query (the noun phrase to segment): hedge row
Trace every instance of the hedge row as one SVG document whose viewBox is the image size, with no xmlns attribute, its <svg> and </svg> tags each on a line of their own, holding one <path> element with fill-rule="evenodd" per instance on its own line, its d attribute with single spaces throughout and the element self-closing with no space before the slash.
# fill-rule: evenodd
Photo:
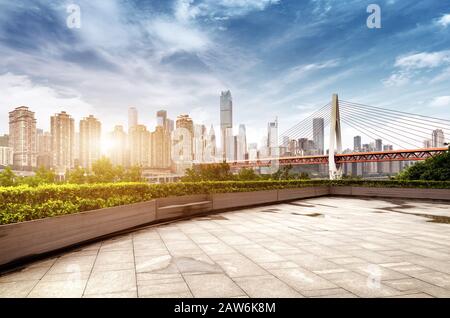
<svg viewBox="0 0 450 318">
<path fill-rule="evenodd" d="M 389 187 L 432 188 L 450 188 L 450 182 L 414 181 L 383 181 L 349 180 L 330 181 L 326 180 L 290 180 L 288 181 L 246 181 L 238 182 L 234 181 L 216 182 L 181 183 L 160 184 L 134 183 L 96 184 L 78 185 L 47 185 L 35 187 L 22 186 L 0 188 L 0 224 L 6 224 L 13 223 L 104 208 L 146 201 L 157 198 L 198 194 L 239 192 L 317 186 L 351 186 Z"/>
</svg>

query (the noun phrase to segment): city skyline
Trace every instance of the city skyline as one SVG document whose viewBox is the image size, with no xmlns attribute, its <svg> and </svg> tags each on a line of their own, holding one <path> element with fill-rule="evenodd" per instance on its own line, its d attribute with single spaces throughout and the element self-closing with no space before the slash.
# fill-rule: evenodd
<svg viewBox="0 0 450 318">
<path fill-rule="evenodd" d="M 7 58 L 0 60 L 0 92 L 3 108 L 10 109 L 23 105 L 31 107 L 45 128 L 51 115 L 57 112 L 73 110 L 72 115 L 77 121 L 90 114 L 103 119 L 104 128 L 111 132 L 116 124 L 126 125 L 124 117 L 129 106 L 135 106 L 141 114 L 141 122 L 151 127 L 155 121 L 153 114 L 161 108 L 172 114 L 187 113 L 199 123 L 210 125 L 219 133 L 220 120 L 216 110 L 217 92 L 231 90 L 235 104 L 234 115 L 237 123 L 245 124 L 248 142 L 260 142 L 260 133 L 273 118 L 279 117 L 280 132 L 290 127 L 327 100 L 332 92 L 338 92 L 343 98 L 394 109 L 444 118 L 450 117 L 449 74 L 450 64 L 448 8 L 442 1 L 429 1 L 425 4 L 408 1 L 379 1 L 382 12 L 382 29 L 370 30 L 365 24 L 367 18 L 366 3 L 357 0 L 338 4 L 333 1 L 297 1 L 271 0 L 231 2 L 202 0 L 198 1 L 113 1 L 94 3 L 82 0 L 77 2 L 81 9 L 81 29 L 71 29 L 66 26 L 67 13 L 64 4 L 49 4 L 45 1 L 33 1 L 33 6 L 4 1 L 0 6 L 0 53 Z M 7 121 L 1 121 L 0 134 L 7 133 Z M 357 133 L 350 131 L 344 139 L 349 140 Z M 430 88 L 423 86 L 424 81 L 434 83 Z M 170 28 L 177 32 L 166 32 Z"/>
</svg>

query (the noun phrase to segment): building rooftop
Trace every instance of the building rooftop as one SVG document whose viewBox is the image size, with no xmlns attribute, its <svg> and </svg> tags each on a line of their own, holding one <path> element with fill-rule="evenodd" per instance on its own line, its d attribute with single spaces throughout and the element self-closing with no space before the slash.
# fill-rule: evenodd
<svg viewBox="0 0 450 318">
<path fill-rule="evenodd" d="M 21 270 L 0 276 L 0 297 L 450 297 L 450 225 L 446 223 L 450 216 L 450 204 L 429 201 L 395 200 L 324 197 L 262 207 L 256 207 L 150 227 L 70 251 L 26 266 Z"/>
</svg>

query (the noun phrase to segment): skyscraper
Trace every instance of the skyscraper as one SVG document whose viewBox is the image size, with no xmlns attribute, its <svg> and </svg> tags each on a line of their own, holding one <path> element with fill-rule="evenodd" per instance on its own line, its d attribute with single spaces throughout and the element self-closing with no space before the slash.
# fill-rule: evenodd
<svg viewBox="0 0 450 318">
<path fill-rule="evenodd" d="M 168 123 L 167 122 L 167 111 L 165 110 L 159 110 L 161 111 L 157 111 L 157 126 L 159 126 L 166 130 L 167 130 Z"/>
<path fill-rule="evenodd" d="M 185 128 L 190 132 L 191 136 L 192 138 L 194 134 L 194 125 L 192 119 L 188 116 L 190 115 L 179 115 L 177 118 L 176 124 L 176 128 Z"/>
<path fill-rule="evenodd" d="M 233 122 L 233 118 L 232 113 L 233 105 L 232 98 L 230 90 L 221 92 L 220 101 L 220 122 L 221 126 L 222 154 L 223 159 L 226 159 L 228 150 L 227 147 L 229 137 L 228 135 L 231 130 L 232 134 Z"/>
<path fill-rule="evenodd" d="M 217 152 L 217 148 L 215 131 L 213 125 L 211 125 L 210 130 L 207 137 L 207 141 L 206 145 L 205 154 L 204 158 L 205 162 L 214 162 L 216 158 Z"/>
<path fill-rule="evenodd" d="M 123 166 L 127 166 L 128 162 L 127 153 L 127 135 L 122 125 L 116 125 L 112 133 L 110 133 L 110 137 L 112 142 L 112 146 L 109 150 L 109 156 L 113 165 L 118 166 L 118 165 Z"/>
<path fill-rule="evenodd" d="M 9 135 L 5 134 L 2 136 L 0 136 L 0 147 L 9 147 Z"/>
<path fill-rule="evenodd" d="M 74 164 L 74 136 L 75 138 L 74 119 L 64 111 L 51 117 L 51 131 L 52 141 L 53 165 L 59 173 L 65 173 L 67 169 L 73 168 Z"/>
<path fill-rule="evenodd" d="M 13 149 L 10 147 L 6 147 L 0 146 L 0 167 L 5 167 L 14 165 L 13 164 Z"/>
<path fill-rule="evenodd" d="M 237 137 L 237 160 L 243 160 L 247 159 L 248 154 L 247 153 L 247 146 L 246 129 L 245 125 L 241 124 L 239 127 L 239 133 Z"/>
<path fill-rule="evenodd" d="M 324 118 L 314 118 L 313 121 L 313 139 L 315 147 L 318 151 L 319 156 L 324 154 Z"/>
<path fill-rule="evenodd" d="M 270 122 L 268 125 L 268 137 L 267 141 L 268 153 L 269 157 L 273 157 L 275 158 L 279 156 L 278 145 L 278 121 L 277 118 L 274 122 Z"/>
<path fill-rule="evenodd" d="M 24 170 L 28 170 L 37 166 L 36 129 L 36 124 L 35 113 L 30 111 L 28 107 L 22 106 L 9 113 L 9 145 L 13 150 L 13 166 L 17 169 Z"/>
<path fill-rule="evenodd" d="M 52 163 L 52 151 L 51 144 L 52 140 L 51 135 L 49 132 L 45 132 L 41 129 L 37 129 L 37 166 L 39 167 L 44 166 L 42 167 L 50 168 L 53 166 Z"/>
<path fill-rule="evenodd" d="M 128 128 L 129 130 L 133 127 L 138 125 L 138 112 L 136 108 L 134 107 L 130 107 L 128 111 Z"/>
<path fill-rule="evenodd" d="M 360 152 L 362 151 L 361 140 L 361 136 L 355 136 L 354 139 L 354 152 Z"/>
<path fill-rule="evenodd" d="M 194 132 L 193 145 L 194 159 L 197 163 L 201 163 L 205 161 L 205 155 L 207 140 L 207 130 L 205 125 L 196 125 L 198 124 L 194 125 Z"/>
<path fill-rule="evenodd" d="M 91 169 L 92 163 L 100 159 L 100 154 L 101 124 L 93 115 L 89 115 L 89 116 L 80 121 L 80 155 L 79 157 L 81 166 L 87 169 Z"/>
<path fill-rule="evenodd" d="M 437 129 L 432 132 L 432 147 L 444 147 L 445 139 L 444 133 L 443 130 L 439 129 Z"/>
<path fill-rule="evenodd" d="M 151 155 L 151 136 L 145 125 L 135 125 L 137 126 L 132 126 L 129 132 L 129 143 L 130 161 L 130 165 L 134 166 L 149 167 L 151 162 L 150 153 Z"/>
<path fill-rule="evenodd" d="M 170 133 L 162 126 L 158 125 L 155 130 L 155 131 L 151 133 L 151 167 L 157 169 L 166 169 L 170 168 L 171 164 L 171 144 Z"/>
<path fill-rule="evenodd" d="M 375 151 L 382 151 L 383 149 L 383 143 L 381 139 L 376 139 L 375 142 Z"/>
</svg>

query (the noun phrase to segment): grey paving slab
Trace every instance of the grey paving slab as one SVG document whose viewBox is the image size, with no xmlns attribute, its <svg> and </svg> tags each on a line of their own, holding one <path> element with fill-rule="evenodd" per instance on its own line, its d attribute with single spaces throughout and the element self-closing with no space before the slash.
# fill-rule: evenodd
<svg viewBox="0 0 450 318">
<path fill-rule="evenodd" d="M 412 200 L 401 203 L 397 200 L 335 197 L 323 197 L 270 206 L 248 208 L 212 216 L 201 217 L 144 228 L 140 230 L 81 247 L 65 253 L 35 262 L 13 271 L 0 275 L 0 297 L 101 297 L 108 298 L 131 297 L 313 297 L 450 297 L 450 225 L 430 223 L 428 218 L 395 212 L 396 209 L 403 212 L 450 216 L 450 203 Z M 318 217 L 311 217 L 311 213 L 319 213 Z"/>
</svg>

